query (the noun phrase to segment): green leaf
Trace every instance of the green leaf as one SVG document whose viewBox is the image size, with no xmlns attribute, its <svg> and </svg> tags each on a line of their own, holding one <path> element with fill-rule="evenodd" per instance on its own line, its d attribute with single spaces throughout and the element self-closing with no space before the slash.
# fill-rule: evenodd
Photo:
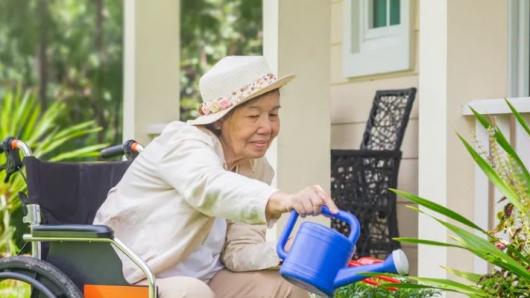
<svg viewBox="0 0 530 298">
<path fill-rule="evenodd" d="M 511 245 L 507 245 L 508 254 L 509 253 L 515 255 L 515 256 L 523 262 L 524 262 L 525 266 L 530 267 L 530 255 L 524 256 L 518 249 L 513 247 L 513 244 L 509 244 Z"/>
<path fill-rule="evenodd" d="M 40 105 L 36 105 L 32 107 L 31 106 L 31 110 L 29 113 L 29 117 L 25 125 L 20 137 L 23 140 L 29 140 L 35 128 L 37 122 L 41 113 L 41 110 Z"/>
<path fill-rule="evenodd" d="M 488 297 L 488 293 L 481 289 L 473 285 L 464 284 L 459 282 L 447 279 L 418 277 L 410 276 L 408 278 L 415 281 L 419 282 L 419 284 L 414 283 L 410 283 L 404 282 L 396 284 L 392 283 L 385 283 L 380 285 L 384 287 L 407 288 L 417 288 L 415 289 L 426 288 L 437 289 L 454 292 L 463 293 L 469 295 L 474 295 L 477 297 Z M 378 274 L 394 277 L 398 277 L 397 275 L 387 274 Z"/>
<path fill-rule="evenodd" d="M 9 122 L 11 118 L 10 116 L 12 112 L 11 109 L 12 104 L 13 100 L 13 93 L 9 91 L 3 98 L 1 112 L 2 112 L 2 116 L 0 120 L 0 128 L 2 128 L 2 133 L 5 137 L 11 133 L 9 130 L 10 125 Z"/>
<path fill-rule="evenodd" d="M 49 138 L 44 142 L 40 142 L 37 150 L 39 154 L 43 155 L 59 147 L 70 140 L 76 138 L 89 134 L 97 132 L 102 129 L 94 126 L 94 122 L 90 121 L 75 126 L 63 131 L 56 134 L 53 138 Z M 90 125 L 94 128 L 89 129 Z"/>
<path fill-rule="evenodd" d="M 481 114 L 471 107 L 469 107 L 470 109 L 473 113 L 475 117 L 483 127 L 487 129 L 493 126 L 489 120 L 488 118 Z"/>
<path fill-rule="evenodd" d="M 413 194 L 395 189 L 389 189 L 393 192 L 399 196 L 404 198 L 417 204 L 425 207 L 438 213 L 448 217 L 465 225 L 482 232 L 487 235 L 489 234 L 474 223 L 458 213 L 448 208 L 426 199 Z"/>
<path fill-rule="evenodd" d="M 496 141 L 503 150 L 515 161 L 522 172 L 524 177 L 523 178 L 527 185 L 527 189 L 530 189 L 530 174 L 528 170 L 519 156 L 515 151 L 500 129 L 492 124 L 487 118 L 476 111 L 472 108 L 470 108 L 476 117 L 483 126 L 483 127 L 487 129 L 492 128 L 494 129 L 494 134 Z"/>
<path fill-rule="evenodd" d="M 50 159 L 50 161 L 61 161 L 74 158 L 89 157 L 95 157 L 99 156 L 99 150 L 108 147 L 108 144 L 97 144 L 99 145 L 94 145 L 71 151 L 60 154 Z"/>
<path fill-rule="evenodd" d="M 27 141 L 29 143 L 35 143 L 54 126 L 55 126 L 55 122 L 60 113 L 63 108 L 63 104 L 59 102 L 55 102 L 45 111 L 40 120 L 35 127 L 35 128 L 30 137 Z"/>
<path fill-rule="evenodd" d="M 528 124 L 522 116 L 509 101 L 506 97 L 505 100 L 510 109 L 517 120 L 521 126 L 522 126 L 529 136 L 530 136 L 530 128 Z"/>
<path fill-rule="evenodd" d="M 450 273 L 456 276 L 464 278 L 474 283 L 474 284 L 478 284 L 482 276 L 482 275 L 470 272 L 467 272 L 454 269 L 453 268 L 443 267 L 446 270 Z"/>
<path fill-rule="evenodd" d="M 20 131 L 24 126 L 26 122 L 26 119 L 30 111 L 29 106 L 32 102 L 31 92 L 27 91 L 24 95 L 20 103 L 15 107 L 16 111 L 14 113 L 14 117 L 12 117 L 11 126 L 8 130 L 13 133 L 14 136 L 18 136 Z M 18 132 L 17 130 L 18 127 Z"/>
<path fill-rule="evenodd" d="M 70 127 L 63 130 L 59 133 L 58 133 L 56 137 L 59 138 L 60 138 L 64 137 L 73 132 L 77 132 L 81 130 L 90 128 L 95 126 L 96 125 L 95 121 L 87 121 Z"/>
<path fill-rule="evenodd" d="M 443 225 L 456 235 L 458 236 L 461 244 L 463 246 L 468 250 L 472 252 L 477 256 L 491 263 L 508 270 L 521 277 L 530 281 L 530 272 L 511 257 L 501 251 L 486 240 L 476 235 L 448 222 L 439 219 L 435 217 L 432 218 Z"/>
<path fill-rule="evenodd" d="M 455 244 L 448 243 L 422 239 L 407 237 L 397 237 L 392 239 L 403 243 L 420 244 L 435 246 L 438 246 L 453 247 L 465 249 L 465 247 Z"/>
<path fill-rule="evenodd" d="M 458 135 L 458 136 L 463 143 L 467 150 L 475 161 L 477 165 L 481 168 L 484 173 L 489 179 L 510 201 L 514 206 L 522 212 L 526 211 L 525 210 L 518 196 L 515 191 L 498 176 L 498 175 L 488 162 L 482 158 L 462 136 Z"/>
</svg>

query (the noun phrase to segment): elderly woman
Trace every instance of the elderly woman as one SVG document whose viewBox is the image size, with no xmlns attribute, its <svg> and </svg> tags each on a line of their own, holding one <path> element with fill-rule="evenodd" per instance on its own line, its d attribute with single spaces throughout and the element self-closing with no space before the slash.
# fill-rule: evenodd
<svg viewBox="0 0 530 298">
<path fill-rule="evenodd" d="M 280 88 L 294 77 L 288 76 L 278 79 L 272 74 L 264 58 L 260 56 L 233 56 L 224 58 L 200 79 L 200 88 L 203 102 L 198 119 L 186 123 L 172 122 L 145 149 L 133 162 L 117 186 L 109 192 L 108 198 L 97 212 L 95 223 L 109 225 L 118 237 L 144 260 L 156 276 L 161 298 L 179 297 L 307 297 L 306 293 L 283 280 L 277 270 L 279 263 L 273 244 L 265 241 L 266 224 L 271 225 L 284 213 L 294 209 L 303 216 L 320 214 L 320 206 L 326 203 L 334 213 L 337 207 L 320 186 L 309 186 L 296 193 L 285 193 L 269 185 L 274 172 L 263 156 L 279 131 Z M 145 277 L 128 258 L 122 258 L 124 275 L 129 283 L 145 283 Z"/>
</svg>

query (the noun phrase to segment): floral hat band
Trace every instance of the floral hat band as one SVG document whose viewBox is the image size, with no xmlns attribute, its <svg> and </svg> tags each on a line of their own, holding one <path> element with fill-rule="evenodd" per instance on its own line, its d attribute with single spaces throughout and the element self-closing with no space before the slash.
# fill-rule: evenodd
<svg viewBox="0 0 530 298">
<path fill-rule="evenodd" d="M 214 65 L 199 79 L 199 90 L 201 94 L 202 103 L 198 109 L 198 117 L 192 120 L 188 120 L 187 123 L 193 125 L 207 125 L 218 121 L 238 106 L 248 101 L 256 98 L 270 91 L 281 88 L 294 78 L 293 74 L 285 75 L 278 78 L 274 73 L 263 56 L 228 56 L 223 58 Z"/>
<path fill-rule="evenodd" d="M 226 96 L 219 97 L 218 99 L 202 103 L 199 109 L 199 115 L 207 115 L 221 111 L 225 110 L 240 103 L 243 100 L 256 91 L 266 87 L 277 80 L 277 78 L 273 73 L 268 73 L 258 78 L 258 79 L 253 82 L 246 85 L 238 89 L 233 91 L 230 95 Z"/>
</svg>

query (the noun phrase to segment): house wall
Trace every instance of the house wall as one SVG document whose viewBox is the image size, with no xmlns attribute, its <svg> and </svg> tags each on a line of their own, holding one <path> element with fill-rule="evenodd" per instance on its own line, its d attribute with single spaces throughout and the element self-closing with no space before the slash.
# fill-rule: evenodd
<svg viewBox="0 0 530 298">
<path fill-rule="evenodd" d="M 502 98 L 508 95 L 508 80 L 507 76 L 508 64 L 508 32 L 507 28 L 508 20 L 508 1 L 486 0 L 450 0 L 447 6 L 448 15 L 447 30 L 447 95 L 448 99 L 447 116 L 447 191 L 448 205 L 447 206 L 473 219 L 474 173 L 474 163 L 458 138 L 455 132 L 462 134 L 466 139 L 471 140 L 474 129 L 474 121 L 470 118 L 463 118 L 461 108 L 471 100 L 490 98 Z M 448 258 L 448 267 L 467 269 L 471 271 L 473 267 L 472 260 L 468 254 L 458 253 L 449 253 Z"/>
<path fill-rule="evenodd" d="M 422 1 L 420 22 L 421 26 L 419 49 L 421 53 L 419 80 L 421 86 L 419 94 L 423 99 L 419 112 L 422 116 L 419 120 L 419 194 L 430 199 L 439 204 L 445 205 L 469 218 L 473 218 L 475 211 L 473 201 L 475 191 L 474 186 L 474 164 L 456 135 L 457 132 L 469 140 L 473 140 L 473 120 L 462 115 L 463 106 L 473 99 L 502 98 L 508 94 L 508 81 L 507 77 L 508 61 L 507 53 L 508 35 L 507 1 L 487 0 Z M 474 259 L 465 251 L 440 247 L 419 246 L 419 275 L 429 277 L 449 277 L 448 273 L 442 266 L 468 271 L 474 271 Z M 442 241 L 450 241 L 450 236 L 446 229 L 426 215 L 419 217 L 419 237 Z"/>
<path fill-rule="evenodd" d="M 362 136 L 376 90 L 418 87 L 418 70 L 417 55 L 419 27 L 418 22 L 418 11 L 417 0 L 411 0 L 411 22 L 412 26 L 411 43 L 413 65 L 411 70 L 389 74 L 346 79 L 342 74 L 342 33 L 344 0 L 334 0 L 331 7 L 330 60 L 331 112 L 331 149 L 358 149 L 361 142 Z M 398 180 L 398 188 L 409 192 L 418 193 L 418 104 L 419 100 L 417 96 L 411 115 L 402 146 L 403 155 Z M 417 214 L 406 207 L 407 203 L 399 198 L 398 203 L 398 213 L 400 236 L 417 237 Z M 410 261 L 412 274 L 417 273 L 417 247 L 413 245 L 404 245 L 403 247 Z"/>
</svg>

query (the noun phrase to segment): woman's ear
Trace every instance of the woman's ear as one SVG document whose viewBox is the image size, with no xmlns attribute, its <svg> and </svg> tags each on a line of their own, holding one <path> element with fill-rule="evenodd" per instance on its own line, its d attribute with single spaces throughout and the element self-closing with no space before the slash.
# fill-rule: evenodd
<svg viewBox="0 0 530 298">
<path fill-rule="evenodd" d="M 213 123 L 213 126 L 216 131 L 221 131 L 222 126 L 222 122 L 220 121 L 215 121 L 217 122 Z"/>
</svg>

